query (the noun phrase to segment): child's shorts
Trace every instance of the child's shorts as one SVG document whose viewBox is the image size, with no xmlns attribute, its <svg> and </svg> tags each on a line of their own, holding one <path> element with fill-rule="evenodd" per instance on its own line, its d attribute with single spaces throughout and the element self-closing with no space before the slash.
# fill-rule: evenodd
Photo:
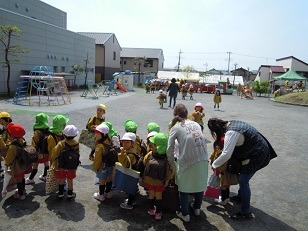
<svg viewBox="0 0 308 231">
<path fill-rule="evenodd" d="M 76 178 L 76 170 L 57 170 L 55 174 L 55 178 L 60 179 L 61 179 L 65 178 L 70 180 Z"/>
<path fill-rule="evenodd" d="M 107 177 L 112 175 L 113 171 L 113 167 L 107 167 L 107 168 L 103 170 L 99 170 L 96 176 L 100 179 L 106 179 Z"/>
<path fill-rule="evenodd" d="M 25 172 L 14 175 L 15 178 L 18 179 L 24 179 L 25 178 L 25 174 L 28 174 L 32 172 L 32 167 L 27 170 Z"/>
<path fill-rule="evenodd" d="M 148 190 L 153 190 L 157 192 L 163 192 L 165 190 L 165 186 L 164 185 L 160 185 L 156 186 L 150 185 L 146 183 L 145 186 Z"/>
<path fill-rule="evenodd" d="M 38 160 L 37 163 L 44 163 L 49 161 L 49 155 L 44 155 L 43 158 Z"/>
</svg>

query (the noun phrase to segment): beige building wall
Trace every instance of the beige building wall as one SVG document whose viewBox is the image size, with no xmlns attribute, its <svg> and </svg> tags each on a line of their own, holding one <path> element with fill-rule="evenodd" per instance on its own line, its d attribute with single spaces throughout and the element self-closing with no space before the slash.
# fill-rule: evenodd
<svg viewBox="0 0 308 231">
<path fill-rule="evenodd" d="M 103 67 L 104 66 L 105 54 L 104 56 L 105 51 L 104 47 L 103 47 L 100 45 L 95 45 L 95 53 L 96 51 L 95 55 L 96 59 L 95 62 L 95 66 Z"/>
</svg>

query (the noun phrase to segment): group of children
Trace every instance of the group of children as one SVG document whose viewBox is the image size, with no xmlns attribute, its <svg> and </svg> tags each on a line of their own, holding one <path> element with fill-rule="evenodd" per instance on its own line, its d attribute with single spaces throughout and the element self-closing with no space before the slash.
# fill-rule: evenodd
<svg viewBox="0 0 308 231">
<path fill-rule="evenodd" d="M 180 90 L 182 94 L 182 99 L 186 100 L 185 99 L 186 95 L 187 97 L 187 93 L 188 91 L 190 95 L 190 99 L 193 100 L 193 97 L 194 89 L 192 84 L 191 84 L 188 89 L 188 85 L 187 84 L 183 84 L 181 90 Z M 214 95 L 213 99 L 214 105 L 214 111 L 220 111 L 219 105 L 222 101 L 222 99 L 220 91 L 221 90 L 217 90 Z M 167 96 L 168 95 L 164 94 L 163 90 L 159 90 L 159 95 L 155 98 L 158 99 L 159 104 L 161 109 L 163 108 L 163 104 L 166 103 L 167 103 Z M 217 106 L 217 110 L 216 108 Z"/>
<path fill-rule="evenodd" d="M 125 168 L 130 168 L 139 172 L 144 186 L 149 193 L 149 201 L 150 206 L 148 211 L 149 215 L 154 216 L 156 220 L 162 219 L 162 193 L 169 183 L 169 180 L 173 178 L 175 173 L 171 169 L 168 163 L 166 152 L 168 143 L 168 136 L 160 131 L 159 125 L 153 122 L 149 123 L 147 127 L 148 134 L 146 141 L 143 141 L 137 133 L 138 126 L 135 121 L 131 120 L 124 121 L 125 133 L 121 138 L 110 122 L 105 122 L 106 105 L 99 104 L 96 110 L 96 114 L 89 119 L 86 128 L 90 131 L 94 133 L 95 141 L 95 146 L 88 158 L 93 162 L 92 166 L 99 183 L 98 191 L 94 193 L 93 198 L 101 202 L 112 197 L 111 190 L 114 182 L 115 170 L 115 163 L 118 162 Z M 6 171 L 18 180 L 14 198 L 24 201 L 26 194 L 25 184 L 35 184 L 34 179 L 38 171 L 38 164 L 44 164 L 44 172 L 38 177 L 42 181 L 46 181 L 47 172 L 50 168 L 55 171 L 55 178 L 59 179 L 57 198 L 61 201 L 65 195 L 65 186 L 67 186 L 67 200 L 71 200 L 75 198 L 76 194 L 73 189 L 73 181 L 76 177 L 76 172 L 80 162 L 79 143 L 74 139 L 78 134 L 78 129 L 73 125 L 67 125 L 69 119 L 62 115 L 58 115 L 54 116 L 51 127 L 48 123 L 49 116 L 43 112 L 36 115 L 33 130 L 32 144 L 38 153 L 38 160 L 29 167 L 25 168 L 16 168 L 17 161 L 20 154 L 20 146 L 26 145 L 24 137 L 26 133 L 25 129 L 19 124 L 13 123 L 10 115 L 6 112 L 0 112 L 0 124 L 4 127 L 1 131 L 0 141 L 1 159 L 3 158 Z M 190 118 L 199 124 L 203 130 L 204 109 L 201 103 L 197 103 Z M 132 209 L 136 203 L 136 196 L 138 193 L 138 188 L 136 188 L 136 193 L 130 194 L 119 206 L 124 209 Z M 221 190 L 222 198 L 218 203 L 224 204 L 228 202 L 229 192 L 227 184 L 223 184 Z M 221 153 L 223 142 L 220 144 L 214 144 L 215 153 L 211 157 L 212 162 Z M 1 196 L 5 197 L 7 193 L 4 189 Z M 30 173 L 29 177 L 25 180 L 25 175 Z M 223 174 L 222 170 L 219 174 Z"/>
<path fill-rule="evenodd" d="M 164 189 L 173 175 L 168 163 L 166 154 L 168 138 L 164 133 L 160 133 L 160 128 L 157 124 L 152 122 L 148 124 L 148 135 L 145 143 L 136 132 L 138 127 L 136 123 L 132 120 L 127 120 L 124 125 L 125 127 L 125 134 L 120 138 L 110 122 L 105 122 L 106 105 L 99 104 L 95 115 L 89 119 L 86 127 L 94 133 L 95 141 L 95 147 L 92 151 L 89 157 L 93 162 L 92 166 L 97 178 L 99 179 L 99 191 L 94 193 L 93 197 L 99 201 L 103 201 L 112 197 L 111 191 L 115 170 L 115 162 L 120 162 L 122 166 L 139 171 L 144 183 L 145 188 L 149 191 L 149 199 L 150 203 L 149 214 L 155 217 L 156 220 L 160 220 L 162 216 L 162 193 Z M 25 184 L 35 184 L 34 179 L 38 171 L 38 164 L 44 164 L 44 171 L 39 177 L 40 181 L 45 181 L 49 167 L 55 171 L 55 178 L 59 179 L 59 184 L 57 198 L 61 201 L 65 196 L 65 185 L 67 185 L 67 200 L 71 200 L 75 198 L 76 194 L 73 189 L 73 181 L 76 177 L 76 172 L 80 163 L 79 144 L 74 138 L 78 135 L 78 129 L 73 125 L 67 125 L 69 119 L 62 115 L 55 115 L 50 128 L 48 122 L 49 116 L 44 113 L 39 113 L 35 118 L 33 129 L 32 145 L 36 150 L 38 154 L 38 160 L 30 166 L 19 168 L 14 167 L 23 163 L 18 161 L 21 154 L 19 147 L 14 143 L 19 143 L 20 147 L 24 147 L 26 143 L 24 137 L 26 133 L 25 129 L 19 124 L 13 123 L 10 115 L 6 112 L 0 112 L 0 122 L 3 127 L 0 138 L 0 145 L 1 155 L 4 161 L 5 171 L 12 175 L 13 178 L 18 179 L 17 188 L 13 197 L 24 201 L 26 194 Z M 120 204 L 121 208 L 128 209 L 132 209 L 135 203 L 136 194 L 129 194 L 127 199 Z M 7 191 L 2 190 L 2 197 L 6 197 Z M 25 180 L 25 174 L 31 175 Z"/>
</svg>

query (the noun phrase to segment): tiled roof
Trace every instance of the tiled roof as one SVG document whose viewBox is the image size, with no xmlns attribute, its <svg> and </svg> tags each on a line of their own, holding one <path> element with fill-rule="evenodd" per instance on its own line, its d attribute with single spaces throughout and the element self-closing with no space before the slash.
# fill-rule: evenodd
<svg viewBox="0 0 308 231">
<path fill-rule="evenodd" d="M 94 39 L 95 39 L 95 44 L 105 44 L 112 35 L 113 37 L 113 33 L 102 33 L 86 32 L 79 32 L 77 33 Z"/>
<path fill-rule="evenodd" d="M 120 54 L 120 57 L 138 58 L 141 57 L 152 58 L 156 58 L 158 59 L 162 53 L 163 52 L 162 49 L 148 48 L 122 48 L 122 50 Z"/>
<path fill-rule="evenodd" d="M 272 72 L 279 73 L 284 73 L 285 71 L 283 67 L 281 66 L 271 66 L 270 68 Z"/>
</svg>

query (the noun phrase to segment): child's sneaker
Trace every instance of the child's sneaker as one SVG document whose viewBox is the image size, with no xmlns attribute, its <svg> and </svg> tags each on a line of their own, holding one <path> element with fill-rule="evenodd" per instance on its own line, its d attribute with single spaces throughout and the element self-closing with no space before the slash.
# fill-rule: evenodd
<svg viewBox="0 0 308 231">
<path fill-rule="evenodd" d="M 162 212 L 158 213 L 156 213 L 155 216 L 155 220 L 161 220 L 162 216 Z"/>
<path fill-rule="evenodd" d="M 25 181 L 25 185 L 30 185 L 35 184 L 35 181 L 34 180 L 30 180 L 28 177 Z"/>
<path fill-rule="evenodd" d="M 224 205 L 227 205 L 230 201 L 230 199 L 228 198 L 224 200 L 221 199 L 221 197 L 217 198 L 219 199 L 214 199 L 214 202 L 218 204 L 226 206 Z"/>
<path fill-rule="evenodd" d="M 76 199 L 76 193 L 74 192 L 73 191 L 72 195 L 67 194 L 69 195 L 67 195 L 67 200 L 70 201 L 74 199 L 75 197 Z"/>
<path fill-rule="evenodd" d="M 104 194 L 105 198 L 109 199 L 113 197 L 112 196 L 111 192 L 106 193 L 106 191 Z"/>
<path fill-rule="evenodd" d="M 25 198 L 26 198 L 24 194 L 18 197 L 20 198 L 17 199 L 21 200 L 25 200 Z"/>
<path fill-rule="evenodd" d="M 185 222 L 189 222 L 190 220 L 190 215 L 189 214 L 185 216 L 181 213 L 183 212 L 176 211 L 176 215 L 180 218 Z"/>
<path fill-rule="evenodd" d="M 94 193 L 93 198 L 98 200 L 102 202 L 103 201 L 105 200 L 105 196 L 103 195 L 98 194 L 100 193 Z"/>
<path fill-rule="evenodd" d="M 195 216 L 199 216 L 201 211 L 200 209 L 195 209 L 194 207 L 194 203 L 192 203 L 191 206 L 194 212 Z"/>
<path fill-rule="evenodd" d="M 134 200 L 133 202 L 132 202 L 133 207 L 134 206 L 138 203 Z M 124 203 L 128 203 L 128 199 L 126 199 L 125 198 Z"/>
<path fill-rule="evenodd" d="M 58 200 L 63 200 L 64 196 L 64 194 L 59 194 L 58 192 L 57 197 Z"/>
<path fill-rule="evenodd" d="M 125 209 L 129 209 L 129 210 L 133 209 L 133 205 L 128 205 L 128 203 L 124 202 L 125 203 L 121 203 L 120 206 L 121 208 Z"/>
<path fill-rule="evenodd" d="M 41 180 L 45 182 L 46 182 L 46 176 L 40 175 L 39 178 Z"/>
<path fill-rule="evenodd" d="M 154 216 L 156 212 L 156 208 L 154 205 L 154 209 L 150 209 L 148 212 L 149 215 Z"/>
</svg>

